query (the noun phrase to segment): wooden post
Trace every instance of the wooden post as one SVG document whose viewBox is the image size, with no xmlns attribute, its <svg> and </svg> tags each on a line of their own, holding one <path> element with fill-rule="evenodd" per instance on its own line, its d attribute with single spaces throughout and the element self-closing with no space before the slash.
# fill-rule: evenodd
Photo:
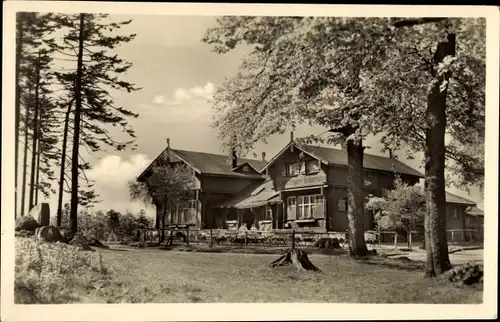
<svg viewBox="0 0 500 322">
<path fill-rule="evenodd" d="M 412 250 L 412 233 L 411 229 L 408 233 L 408 242 L 409 250 Z"/>
<path fill-rule="evenodd" d="M 186 228 L 187 229 L 186 232 L 186 244 L 189 245 L 189 225 L 187 225 Z"/>
<path fill-rule="evenodd" d="M 295 228 L 292 228 L 292 249 L 295 249 Z"/>
<path fill-rule="evenodd" d="M 398 235 L 397 232 L 394 232 L 394 247 L 397 248 L 397 241 L 398 237 L 397 239 Z"/>
<path fill-rule="evenodd" d="M 210 247 L 213 247 L 213 238 L 212 229 L 210 229 Z"/>
<path fill-rule="evenodd" d="M 248 245 L 247 231 L 245 229 L 245 245 Z"/>
<path fill-rule="evenodd" d="M 451 230 L 451 243 L 453 246 L 454 242 L 454 230 Z"/>
</svg>

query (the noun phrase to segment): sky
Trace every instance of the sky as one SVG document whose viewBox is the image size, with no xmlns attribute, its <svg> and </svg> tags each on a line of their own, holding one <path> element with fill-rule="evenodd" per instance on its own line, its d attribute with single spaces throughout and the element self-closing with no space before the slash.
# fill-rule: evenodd
<svg viewBox="0 0 500 322">
<path fill-rule="evenodd" d="M 136 213 L 143 209 L 150 215 L 154 215 L 154 208 L 130 201 L 126 182 L 135 179 L 166 146 L 166 139 L 170 138 L 171 147 L 202 152 L 221 153 L 221 143 L 217 138 L 216 130 L 210 127 L 212 114 L 210 100 L 213 93 L 226 77 L 232 77 L 238 70 L 241 59 L 246 53 L 245 48 L 239 48 L 229 53 L 222 55 L 212 52 L 210 46 L 201 42 L 206 29 L 215 25 L 215 17 L 199 16 L 113 16 L 113 19 L 132 19 L 131 23 L 122 29 L 122 33 L 133 33 L 138 34 L 134 40 L 118 48 L 116 52 L 120 57 L 134 64 L 124 77 L 143 89 L 132 93 L 117 93 L 115 97 L 116 104 L 139 114 L 140 118 L 130 120 L 130 125 L 136 130 L 138 150 L 132 151 L 124 151 L 118 152 L 110 150 L 90 155 L 87 157 L 93 167 L 88 173 L 89 178 L 95 180 L 95 188 L 102 201 L 94 209 L 125 211 L 129 210 Z M 265 151 L 268 160 L 290 140 L 288 133 L 270 138 L 267 144 L 259 144 L 254 152 L 259 156 Z M 448 191 L 478 202 L 482 208 L 482 198 L 477 191 L 468 192 L 459 191 L 451 187 Z M 322 133 L 323 129 L 301 125 L 293 135 L 297 137 Z M 400 160 L 421 171 L 421 155 L 417 155 L 414 160 L 406 160 L 403 154 L 398 156 Z M 372 147 L 366 153 L 382 155 L 380 151 L 381 145 L 372 137 L 365 144 Z M 52 214 L 56 212 L 56 195 L 42 202 L 49 202 Z"/>
</svg>

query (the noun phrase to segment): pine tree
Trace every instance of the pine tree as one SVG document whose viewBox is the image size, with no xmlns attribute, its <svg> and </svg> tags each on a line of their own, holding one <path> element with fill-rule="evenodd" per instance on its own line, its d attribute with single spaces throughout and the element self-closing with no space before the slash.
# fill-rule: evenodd
<svg viewBox="0 0 500 322">
<path fill-rule="evenodd" d="M 107 146 L 120 150 L 133 145 L 135 134 L 133 129 L 128 125 L 127 118 L 139 116 L 123 108 L 115 106 L 110 91 L 119 90 L 134 91 L 139 89 L 131 83 L 122 80 L 118 77 L 130 68 L 131 64 L 114 55 L 108 53 L 121 44 L 131 41 L 136 35 L 117 36 L 112 33 L 131 21 L 117 22 L 110 21 L 108 15 L 102 14 L 89 14 L 81 13 L 76 15 L 59 15 L 56 19 L 66 32 L 60 42 L 53 42 L 53 48 L 68 61 L 74 64 L 75 68 L 67 71 L 57 72 L 56 76 L 66 93 L 67 101 L 74 101 L 74 107 L 72 111 L 72 126 L 68 123 L 67 130 L 72 132 L 71 163 L 71 202 L 70 227 L 73 232 L 77 232 L 77 218 L 79 201 L 88 198 L 93 198 L 95 194 L 92 189 L 84 193 L 80 188 L 79 181 L 79 175 L 89 167 L 88 163 L 81 161 L 80 146 L 84 146 L 93 152 L 98 151 Z M 108 133 L 108 125 L 118 126 L 133 139 L 122 143 L 115 140 Z"/>
<path fill-rule="evenodd" d="M 28 147 L 28 137 L 30 129 L 32 135 L 36 136 L 37 132 L 33 132 L 33 126 L 38 123 L 31 113 L 36 107 L 36 100 L 29 97 L 30 96 L 37 97 L 30 89 L 36 88 L 36 75 L 38 56 L 38 52 L 42 49 L 44 60 L 40 66 L 45 72 L 47 65 L 47 51 L 43 46 L 47 40 L 47 36 L 54 30 L 54 25 L 50 22 L 51 14 L 43 14 L 28 12 L 22 12 L 17 14 L 16 59 L 16 90 L 15 101 L 16 117 L 15 150 L 16 204 L 17 210 L 17 193 L 19 189 L 17 182 L 18 178 L 18 162 L 20 135 L 21 130 L 24 134 L 24 144 L 23 171 L 22 176 L 23 178 L 21 204 L 21 215 L 24 215 L 25 207 L 26 171 L 28 171 L 27 159 Z M 36 166 L 37 160 L 30 165 L 33 170 Z M 31 183 L 30 192 L 34 187 L 34 178 Z M 36 155 L 36 146 L 30 150 Z M 38 88 L 38 94 L 44 91 Z M 30 206 L 33 204 L 33 198 L 31 198 Z M 23 115 L 21 123 L 21 113 Z M 29 194 L 33 197 L 33 192 Z M 21 108 L 24 107 L 24 113 Z"/>
</svg>

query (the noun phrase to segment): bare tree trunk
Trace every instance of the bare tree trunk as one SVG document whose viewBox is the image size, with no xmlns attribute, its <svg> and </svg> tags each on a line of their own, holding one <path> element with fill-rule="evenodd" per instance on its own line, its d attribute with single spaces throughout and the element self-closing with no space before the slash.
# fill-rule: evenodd
<svg viewBox="0 0 500 322">
<path fill-rule="evenodd" d="M 28 138 L 29 132 L 28 134 L 29 112 L 29 107 L 27 104 L 24 119 L 24 148 L 23 163 L 22 184 L 21 207 L 21 216 L 24 216 L 25 212 L 26 192 L 26 187 L 27 171 L 28 171 L 27 167 L 28 145 Z M 30 95 L 31 93 L 31 88 L 28 84 L 28 91 Z"/>
<path fill-rule="evenodd" d="M 444 82 L 448 80 L 449 75 L 435 77 L 432 81 L 427 98 L 426 123 L 426 147 L 427 151 L 426 158 L 425 188 L 426 198 L 426 214 L 425 218 L 426 234 L 426 249 L 427 255 L 426 276 L 433 276 L 441 274 L 451 268 L 448 251 L 446 231 L 445 171 L 445 141 L 446 119 L 446 88 L 441 88 Z M 455 55 L 455 34 L 450 34 L 447 41 L 439 43 L 437 51 L 435 56 L 437 59 L 436 63 L 440 63 L 446 55 Z"/>
<path fill-rule="evenodd" d="M 350 255 L 354 257 L 366 256 L 368 252 L 364 236 L 364 196 L 363 189 L 364 185 L 363 166 L 363 161 L 364 149 L 361 140 L 356 143 L 350 141 L 347 143 L 348 163 L 348 171 L 347 175 L 348 183 L 348 200 L 349 208 L 347 213 L 349 224 L 349 245 Z"/>
<path fill-rule="evenodd" d="M 20 124 L 20 116 L 21 112 L 20 105 L 20 97 L 21 93 L 20 84 L 20 70 L 22 51 L 24 35 L 24 29 L 22 17 L 22 13 L 17 14 L 18 25 L 18 30 L 16 42 L 16 55 L 15 78 L 15 144 L 15 190 L 14 194 L 15 200 L 14 199 L 15 209 L 14 214 L 16 219 L 18 211 L 18 169 L 19 165 L 18 162 L 19 156 Z M 22 202 L 20 207 L 24 208 L 24 204 Z M 23 211 L 21 210 L 21 215 L 23 215 Z"/>
<path fill-rule="evenodd" d="M 81 94 L 82 88 L 81 88 L 83 68 L 83 54 L 84 32 L 84 24 L 85 14 L 81 13 L 80 16 L 79 35 L 79 39 L 76 76 L 75 83 L 75 104 L 74 119 L 73 142 L 71 162 L 71 200 L 70 225 L 71 232 L 76 233 L 78 229 L 77 221 L 78 205 L 78 187 L 79 165 L 79 159 L 80 127 L 82 100 Z"/>
<path fill-rule="evenodd" d="M 31 167 L 30 184 L 29 207 L 30 211 L 34 206 L 35 179 L 36 165 L 36 161 L 38 137 L 38 118 L 40 106 L 39 102 L 40 102 L 39 92 L 40 84 L 40 71 L 41 67 L 40 54 L 39 52 L 38 57 L 36 76 L 35 93 L 35 108 L 33 120 L 34 122 L 32 142 L 32 150 Z"/>
<path fill-rule="evenodd" d="M 62 150 L 61 161 L 59 181 L 58 201 L 57 212 L 57 226 L 60 227 L 62 222 L 63 195 L 64 193 L 64 182 L 65 178 L 64 177 L 66 165 L 67 140 L 68 138 L 69 118 L 71 111 L 72 99 L 68 105 L 68 108 L 65 116 L 65 120 L 63 136 Z"/>
<path fill-rule="evenodd" d="M 37 150 L 36 166 L 35 190 L 34 203 L 35 205 L 38 204 L 39 188 L 40 167 L 40 159 L 42 151 L 41 152 L 41 147 L 40 142 L 37 147 L 38 152 Z M 40 134 L 41 133 L 37 134 L 40 135 Z"/>
</svg>

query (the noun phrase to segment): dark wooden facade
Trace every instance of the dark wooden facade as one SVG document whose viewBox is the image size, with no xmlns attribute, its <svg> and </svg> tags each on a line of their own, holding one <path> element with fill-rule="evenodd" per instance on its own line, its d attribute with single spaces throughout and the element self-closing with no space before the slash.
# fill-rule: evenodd
<svg viewBox="0 0 500 322">
<path fill-rule="evenodd" d="M 269 161 L 246 159 L 238 160 L 234 157 L 189 151 L 175 150 L 168 148 L 163 152 L 174 156 L 175 162 L 182 162 L 193 168 L 196 178 L 193 188 L 192 199 L 186 201 L 183 206 L 167 210 L 166 226 L 183 226 L 188 225 L 198 228 L 238 228 L 242 226 L 264 229 L 278 229 L 294 227 L 323 232 L 330 231 L 343 232 L 348 228 L 347 211 L 347 151 L 317 147 L 291 142 Z M 364 163 L 365 195 L 384 196 L 387 190 L 391 190 L 396 174 L 406 183 L 412 185 L 417 183 L 424 175 L 402 163 L 393 159 L 365 154 Z M 448 227 L 466 227 L 464 210 L 459 207 L 461 215 L 459 224 L 455 217 L 448 221 Z M 373 214 L 366 210 L 364 224 L 366 231 L 374 228 Z M 164 209 L 157 207 L 157 217 L 161 218 Z M 450 203 L 451 210 L 457 204 Z"/>
</svg>

